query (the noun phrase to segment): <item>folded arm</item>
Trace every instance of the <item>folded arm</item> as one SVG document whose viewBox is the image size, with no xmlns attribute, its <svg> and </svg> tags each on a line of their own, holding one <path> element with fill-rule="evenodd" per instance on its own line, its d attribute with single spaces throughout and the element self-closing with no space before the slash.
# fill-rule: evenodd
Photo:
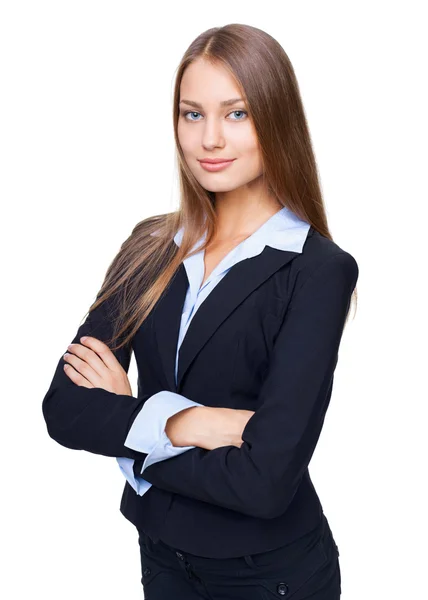
<svg viewBox="0 0 428 600">
<path fill-rule="evenodd" d="M 135 420 L 128 434 L 125 445 L 135 450 L 148 453 L 144 460 L 133 461 L 127 458 L 119 457 L 117 461 L 123 474 L 138 495 L 143 495 L 152 485 L 140 476 L 142 471 L 151 464 L 174 457 L 196 447 L 201 447 L 210 449 L 231 444 L 239 446 L 242 444 L 242 431 L 253 411 L 231 409 L 227 408 L 207 407 L 180 394 L 168 391 L 161 391 L 147 400 Z M 199 408 L 189 414 L 190 409 Z"/>
<path fill-rule="evenodd" d="M 194 445 L 181 446 L 173 445 L 165 430 L 169 418 L 189 408 L 204 406 L 177 393 L 166 391 L 160 391 L 147 399 L 134 421 L 125 440 L 125 445 L 129 448 L 144 454 L 145 458 L 135 461 L 125 457 L 116 457 L 119 467 L 125 477 L 138 495 L 144 495 L 152 485 L 139 475 L 145 467 L 156 462 L 174 457 L 195 447 Z"/>
<path fill-rule="evenodd" d="M 338 358 L 338 351 L 352 294 L 358 279 L 358 265 L 350 253 L 340 252 L 326 261 L 306 280 L 291 301 L 276 340 L 267 376 L 260 392 L 260 407 L 249 420 L 242 434 L 243 443 L 240 448 L 229 446 L 208 450 L 195 448 L 179 456 L 147 466 L 143 471 L 145 480 L 162 489 L 260 518 L 272 518 L 283 514 L 292 500 L 310 461 L 320 435 L 330 398 L 334 372 Z"/>
<path fill-rule="evenodd" d="M 75 384 L 64 372 L 65 361 L 62 355 L 56 368 L 52 381 L 42 403 L 42 410 L 49 435 L 60 444 L 71 449 L 81 450 L 112 457 L 122 456 L 132 459 L 145 459 L 147 454 L 127 448 L 124 443 L 133 421 L 150 395 L 144 395 L 140 398 L 114 393 L 98 387 L 88 388 Z M 112 336 L 112 321 L 107 311 L 108 300 L 89 313 L 85 321 L 78 329 L 72 343 L 80 343 L 80 337 L 87 335 L 105 341 Z M 126 372 L 128 372 L 131 356 L 131 348 L 123 347 L 113 353 Z"/>
</svg>

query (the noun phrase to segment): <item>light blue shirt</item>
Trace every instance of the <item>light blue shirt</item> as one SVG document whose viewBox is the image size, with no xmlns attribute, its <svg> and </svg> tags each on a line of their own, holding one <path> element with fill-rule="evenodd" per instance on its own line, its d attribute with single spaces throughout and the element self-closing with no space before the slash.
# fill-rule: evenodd
<svg viewBox="0 0 428 600">
<path fill-rule="evenodd" d="M 175 368 L 175 379 L 177 383 L 178 361 L 179 349 L 192 319 L 199 307 L 232 266 L 243 260 L 260 254 L 266 245 L 281 250 L 286 250 L 301 253 L 311 224 L 299 218 L 285 206 L 263 224 L 250 236 L 229 252 L 219 263 L 202 286 L 205 268 L 203 250 L 183 260 L 189 283 L 182 314 L 177 346 Z M 145 403 L 133 423 L 125 441 L 125 447 L 147 454 L 140 473 L 151 464 L 176 456 L 196 446 L 174 447 L 165 432 L 166 423 L 169 417 L 189 407 L 203 405 L 175 392 L 163 390 L 151 396 Z M 122 472 L 137 494 L 142 496 L 153 485 L 141 477 L 135 477 L 133 470 L 134 460 L 126 457 L 116 458 Z M 183 236 L 183 226 L 175 235 L 174 241 L 179 247 Z M 191 249 L 196 250 L 205 239 L 205 233 Z"/>
</svg>

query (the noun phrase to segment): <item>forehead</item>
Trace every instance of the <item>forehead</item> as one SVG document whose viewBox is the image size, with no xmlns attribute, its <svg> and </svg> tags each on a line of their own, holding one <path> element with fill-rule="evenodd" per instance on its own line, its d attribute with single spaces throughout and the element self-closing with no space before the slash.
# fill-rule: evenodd
<svg viewBox="0 0 428 600">
<path fill-rule="evenodd" d="M 224 100 L 234 97 L 244 97 L 236 81 L 230 72 L 222 64 L 212 64 L 207 61 L 202 59 L 198 59 L 189 65 L 186 69 L 183 75 L 180 87 L 180 99 L 187 99 L 202 103 L 204 105 L 215 105 Z"/>
</svg>

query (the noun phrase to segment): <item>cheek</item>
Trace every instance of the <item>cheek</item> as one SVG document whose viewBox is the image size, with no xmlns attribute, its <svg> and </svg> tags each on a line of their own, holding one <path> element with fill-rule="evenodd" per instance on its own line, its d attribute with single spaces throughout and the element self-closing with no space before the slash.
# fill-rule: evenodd
<svg viewBox="0 0 428 600">
<path fill-rule="evenodd" d="M 263 167 L 261 152 L 259 151 L 258 147 L 255 147 L 251 152 L 251 163 L 253 167 L 254 171 L 258 172 L 262 171 Z"/>
<path fill-rule="evenodd" d="M 257 145 L 251 144 L 242 149 L 242 159 L 243 157 L 242 166 L 243 170 L 246 172 L 247 176 L 251 176 L 255 177 L 259 176 L 262 172 L 263 168 L 261 153 Z"/>
<path fill-rule="evenodd" d="M 262 165 L 262 159 L 258 140 L 252 128 L 245 129 L 243 127 L 242 130 L 237 132 L 237 134 L 234 140 L 234 146 L 237 152 L 237 155 L 245 159 L 248 166 L 253 170 L 259 170 Z"/>
<path fill-rule="evenodd" d="M 190 171 L 196 176 L 198 166 L 196 162 L 197 150 L 195 150 L 195 145 L 191 141 L 188 136 L 184 136 L 183 138 L 179 139 L 179 141 L 184 158 L 186 164 Z"/>
<path fill-rule="evenodd" d="M 191 128 L 186 128 L 185 126 L 181 126 L 179 121 L 177 129 L 177 134 L 179 143 L 181 147 L 183 153 L 186 159 L 195 154 L 197 150 L 196 146 L 198 142 L 194 132 L 192 132 Z"/>
</svg>

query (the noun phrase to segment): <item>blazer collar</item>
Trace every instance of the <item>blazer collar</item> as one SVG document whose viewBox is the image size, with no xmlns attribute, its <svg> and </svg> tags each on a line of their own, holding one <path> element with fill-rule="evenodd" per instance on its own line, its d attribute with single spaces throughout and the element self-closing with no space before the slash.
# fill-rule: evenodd
<svg viewBox="0 0 428 600">
<path fill-rule="evenodd" d="M 189 284 L 184 263 L 180 265 L 167 288 L 153 311 L 154 327 L 164 370 L 170 391 L 178 392 L 184 377 L 193 360 L 221 324 L 242 301 L 274 273 L 301 253 L 302 249 L 278 249 L 266 244 L 260 253 L 234 264 L 226 274 L 213 289 L 198 309 L 191 321 L 179 350 L 177 377 L 177 385 L 175 381 L 175 368 L 176 352 L 183 307 Z M 314 229 L 308 224 L 307 238 L 314 234 Z"/>
</svg>

